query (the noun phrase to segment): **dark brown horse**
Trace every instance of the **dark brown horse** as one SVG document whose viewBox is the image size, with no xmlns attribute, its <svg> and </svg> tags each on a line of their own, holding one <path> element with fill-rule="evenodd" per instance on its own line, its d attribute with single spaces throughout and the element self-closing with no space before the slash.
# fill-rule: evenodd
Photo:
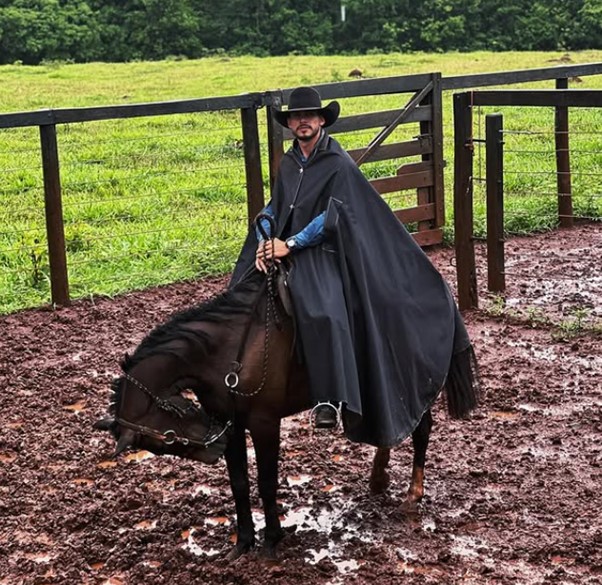
<svg viewBox="0 0 602 585">
<path fill-rule="evenodd" d="M 150 333 L 131 356 L 122 363 L 123 374 L 114 384 L 114 398 L 110 408 L 111 417 L 97 423 L 96 428 L 110 430 L 118 441 L 116 456 L 129 447 L 142 448 L 158 454 L 166 453 L 210 463 L 225 455 L 237 516 L 238 541 L 228 557 L 233 559 L 250 550 L 255 545 L 255 531 L 251 512 L 245 431 L 250 431 L 256 454 L 259 490 L 265 512 L 264 554 L 274 556 L 276 546 L 283 536 L 277 505 L 278 465 L 281 418 L 309 409 L 310 403 L 306 373 L 297 360 L 294 344 L 294 325 L 285 295 L 273 276 L 256 275 L 206 304 L 181 313 Z M 412 434 L 414 450 L 413 471 L 405 505 L 412 509 L 423 496 L 424 463 L 432 422 L 431 414 L 428 410 Z M 474 391 L 449 383 L 446 388 L 447 400 L 452 416 L 463 417 L 477 404 Z M 388 485 L 387 465 L 390 449 L 379 448 L 376 453 L 369 485 L 373 492 L 383 491 Z"/>
</svg>

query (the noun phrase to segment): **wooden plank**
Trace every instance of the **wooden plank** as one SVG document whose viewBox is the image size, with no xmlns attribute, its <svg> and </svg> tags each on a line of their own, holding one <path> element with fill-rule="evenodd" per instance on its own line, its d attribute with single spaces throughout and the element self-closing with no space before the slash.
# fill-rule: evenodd
<svg viewBox="0 0 602 585">
<path fill-rule="evenodd" d="M 434 201 L 434 190 L 436 182 L 435 174 L 433 172 L 433 185 L 428 187 L 419 187 L 417 190 L 417 201 L 418 205 L 424 205 Z M 421 135 L 434 135 L 433 121 L 434 113 L 430 120 L 420 121 L 420 131 Z M 426 221 L 420 221 L 417 226 L 419 232 L 427 231 L 435 227 L 433 217 Z M 422 165 L 425 165 L 429 168 L 434 170 L 433 159 L 433 153 L 429 153 L 422 156 Z M 433 90 L 424 99 L 423 105 L 430 107 L 432 110 Z M 434 86 L 433 81 L 430 86 Z"/>
<path fill-rule="evenodd" d="M 375 189 L 380 193 L 387 193 L 429 186 L 433 185 L 433 170 L 411 173 L 371 180 L 370 182 Z"/>
<path fill-rule="evenodd" d="M 260 147 L 256 108 L 243 108 L 241 111 L 241 118 L 244 149 L 246 182 L 247 198 L 248 218 L 249 226 L 253 222 L 256 216 L 264 208 L 264 200 L 262 171 Z"/>
<path fill-rule="evenodd" d="M 557 179 L 558 207 L 559 220 L 561 227 L 568 228 L 573 226 L 573 215 L 572 194 L 571 173 L 569 143 L 569 112 L 567 107 L 560 106 L 555 108 L 555 144 Z M 557 89 L 565 89 L 569 86 L 567 79 L 558 79 L 556 82 Z"/>
<path fill-rule="evenodd" d="M 385 111 L 361 114 L 339 118 L 335 124 L 329 128 L 328 132 L 331 134 L 356 131 L 379 127 L 388 126 L 399 114 L 399 110 L 389 110 Z M 430 107 L 420 106 L 413 110 L 403 122 L 403 124 L 407 124 L 431 119 L 432 115 Z"/>
<path fill-rule="evenodd" d="M 443 230 L 440 228 L 430 230 L 412 233 L 413 238 L 417 242 L 419 246 L 423 247 L 440 244 L 443 240 Z"/>
<path fill-rule="evenodd" d="M 432 161 L 427 160 L 419 162 L 402 164 L 397 170 L 397 175 L 403 175 L 425 171 L 431 170 L 433 169 L 433 165 Z"/>
<path fill-rule="evenodd" d="M 429 82 L 426 86 L 416 93 L 406 105 L 392 121 L 386 126 L 371 140 L 364 153 L 356 162 L 358 166 L 370 158 L 372 153 L 385 141 L 387 137 L 391 135 L 399 125 L 406 123 L 412 113 L 416 110 L 420 103 L 427 95 L 431 93 L 432 87 L 432 82 Z"/>
<path fill-rule="evenodd" d="M 421 205 L 411 208 L 406 208 L 394 210 L 394 213 L 402 223 L 411 223 L 429 220 L 433 219 L 435 215 L 435 206 L 432 202 L 428 204 Z"/>
<path fill-rule="evenodd" d="M 11 128 L 33 126 L 40 126 L 52 124 L 54 119 L 53 114 L 53 110 L 40 110 L 42 111 L 22 112 L 7 114 L 0 114 L 0 128 Z"/>
<path fill-rule="evenodd" d="M 545 106 L 566 107 L 602 107 L 602 90 L 583 90 L 573 89 L 557 90 L 497 90 L 477 91 L 472 93 L 472 106 L 530 106 L 541 107 Z"/>
<path fill-rule="evenodd" d="M 361 114 L 340 118 L 332 126 L 328 128 L 328 134 L 333 134 L 357 131 L 386 126 L 390 124 L 395 118 L 399 114 L 399 110 L 389 110 L 385 111 Z M 403 124 L 407 124 L 430 119 L 432 114 L 430 107 L 421 106 L 417 108 L 404 120 Z M 293 136 L 289 129 L 283 129 L 283 138 L 286 140 L 292 140 Z"/>
<path fill-rule="evenodd" d="M 432 140 L 430 136 L 420 136 L 414 140 L 379 146 L 379 147 L 365 164 L 369 164 L 373 162 L 391 159 L 422 155 L 432 152 Z M 367 149 L 365 148 L 360 148 L 347 151 L 350 156 L 355 160 Z"/>
<path fill-rule="evenodd" d="M 261 107 L 262 103 L 262 94 L 254 93 L 228 97 L 217 97 L 185 100 L 93 107 L 56 109 L 0 115 L 0 128 L 31 126 L 39 126 L 51 124 L 57 124 L 152 116 L 203 112 L 225 110 L 234 110 L 252 107 Z"/>
<path fill-rule="evenodd" d="M 472 120 L 471 94 L 467 92 L 453 95 L 454 119 L 454 218 L 457 282 L 459 309 L 464 310 L 478 307 L 478 297 L 476 275 L 476 267 L 473 234 L 473 187 L 472 183 L 473 167 Z"/>
<path fill-rule="evenodd" d="M 503 118 L 501 114 L 488 114 L 486 118 L 486 189 L 487 211 L 487 254 L 488 290 L 495 292 L 503 292 L 505 287 L 504 224 L 503 173 Z"/>
<path fill-rule="evenodd" d="M 430 74 L 415 74 L 402 76 L 386 77 L 313 85 L 319 92 L 322 100 L 328 100 L 364 96 L 404 93 L 414 92 L 424 87 L 430 80 Z M 289 99 L 290 93 L 296 88 L 288 88 L 281 91 L 286 105 Z"/>
<path fill-rule="evenodd" d="M 431 196 L 432 192 L 432 187 L 421 187 L 417 189 L 417 201 L 419 206 L 423 206 L 433 204 Z M 418 231 L 427 231 L 435 227 L 433 222 L 434 216 L 434 212 L 430 217 L 424 218 L 419 222 L 418 227 Z"/>
<path fill-rule="evenodd" d="M 40 135 L 42 155 L 44 186 L 45 216 L 50 268 L 51 294 L 53 304 L 65 306 L 70 305 L 70 300 L 63 219 L 58 147 L 57 142 L 56 127 L 52 125 L 40 126 Z"/>
<path fill-rule="evenodd" d="M 270 186 L 270 191 L 274 186 L 282 158 L 284 154 L 283 137 L 283 128 L 275 119 L 273 114 L 275 110 L 281 110 L 281 99 L 276 96 L 274 91 L 273 104 L 266 107 L 266 116 L 268 140 L 268 159 Z"/>
<path fill-rule="evenodd" d="M 446 77 L 442 79 L 442 90 L 453 90 L 496 85 L 512 85 L 520 83 L 572 77 L 602 74 L 602 63 L 591 63 L 568 66 L 561 66 L 533 69 L 455 76 Z"/>
</svg>

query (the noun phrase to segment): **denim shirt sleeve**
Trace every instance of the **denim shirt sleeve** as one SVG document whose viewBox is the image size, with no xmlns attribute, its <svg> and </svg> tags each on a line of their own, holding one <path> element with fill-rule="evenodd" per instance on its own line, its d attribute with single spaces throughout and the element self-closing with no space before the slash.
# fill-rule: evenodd
<svg viewBox="0 0 602 585">
<path fill-rule="evenodd" d="M 264 214 L 269 216 L 275 220 L 275 215 L 273 211 L 271 203 L 269 203 L 259 214 Z M 265 232 L 270 236 L 272 235 L 269 221 L 266 219 L 262 219 L 260 222 Z M 263 240 L 261 233 L 257 227 L 255 227 L 255 232 L 258 242 Z"/>
<path fill-rule="evenodd" d="M 324 240 L 325 234 L 324 224 L 325 220 L 326 212 L 323 212 L 314 218 L 304 229 L 294 236 L 296 243 L 296 250 L 318 245 Z"/>
</svg>

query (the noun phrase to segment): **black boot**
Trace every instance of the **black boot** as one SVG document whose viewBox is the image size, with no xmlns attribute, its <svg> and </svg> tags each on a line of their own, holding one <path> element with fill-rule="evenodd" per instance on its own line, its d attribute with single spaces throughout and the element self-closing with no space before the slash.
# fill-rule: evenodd
<svg viewBox="0 0 602 585">
<path fill-rule="evenodd" d="M 338 423 L 338 410 L 336 406 L 328 401 L 323 403 L 319 403 L 313 410 L 314 418 L 314 427 L 318 429 L 332 429 L 336 427 Z"/>
</svg>

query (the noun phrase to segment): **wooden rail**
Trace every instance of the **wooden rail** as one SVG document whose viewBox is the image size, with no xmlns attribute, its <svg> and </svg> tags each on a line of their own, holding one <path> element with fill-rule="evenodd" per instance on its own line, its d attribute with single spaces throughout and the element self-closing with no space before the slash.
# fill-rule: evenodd
<svg viewBox="0 0 602 585">
<path fill-rule="evenodd" d="M 513 85 L 521 83 L 561 79 L 566 79 L 572 77 L 602 74 L 602 63 L 559 66 L 533 69 L 508 71 L 489 73 L 442 77 L 442 90 L 454 90 L 502 85 Z"/>
<path fill-rule="evenodd" d="M 135 104 L 92 107 L 53 109 L 46 109 L 37 111 L 6 114 L 0 114 L 0 128 L 52 125 L 129 118 L 192 113 L 226 110 L 235 110 L 262 106 L 262 94 L 254 93 L 230 97 L 220 97 Z"/>
<path fill-rule="evenodd" d="M 547 80 L 557 80 L 556 90 L 518 91 L 473 93 L 480 105 L 552 105 L 557 108 L 556 129 L 568 128 L 567 107 L 576 105 L 598 107 L 600 103 L 600 92 L 565 90 L 567 78 L 602 74 L 602 62 L 524 70 L 444 77 L 439 73 L 432 73 L 350 81 L 315 85 L 324 100 L 417 92 L 420 103 L 400 115 L 400 110 L 369 113 L 341 118 L 330 130 L 333 134 L 380 127 L 384 129 L 398 121 L 420 124 L 420 134 L 413 140 L 394 144 L 366 146 L 349 152 L 358 162 L 369 155 L 369 162 L 419 155 L 429 170 L 401 169 L 397 176 L 378 179 L 372 182 L 383 192 L 405 189 L 417 189 L 416 207 L 395 211 L 402 221 L 418 223 L 419 232 L 414 236 L 421 246 L 441 242 L 444 217 L 442 91 Z M 287 104 L 292 88 L 260 93 L 136 104 L 56 109 L 0 114 L 0 128 L 38 126 L 40 130 L 44 180 L 46 220 L 51 274 L 52 302 L 65 305 L 70 301 L 64 241 L 58 144 L 56 138 L 56 126 L 62 124 L 152 116 L 240 110 L 247 182 L 248 216 L 250 221 L 264 204 L 263 182 L 257 116 L 256 110 L 265 106 L 267 117 L 270 185 L 274 182 L 283 151 L 283 143 L 291 134 L 273 121 L 273 112 Z M 456 155 L 454 197 L 456 241 L 458 248 L 458 285 L 461 307 L 477 306 L 474 261 L 471 257 L 472 213 L 469 203 L 472 199 L 472 178 L 466 98 L 454 96 L 454 111 L 459 117 L 455 122 Z M 568 132 L 562 131 L 567 140 L 557 142 L 558 168 L 569 169 L 568 148 Z M 572 213 L 569 197 L 562 197 L 559 207 L 561 216 L 568 222 Z M 559 182 L 559 193 L 570 193 L 570 174 L 562 172 Z"/>
</svg>

